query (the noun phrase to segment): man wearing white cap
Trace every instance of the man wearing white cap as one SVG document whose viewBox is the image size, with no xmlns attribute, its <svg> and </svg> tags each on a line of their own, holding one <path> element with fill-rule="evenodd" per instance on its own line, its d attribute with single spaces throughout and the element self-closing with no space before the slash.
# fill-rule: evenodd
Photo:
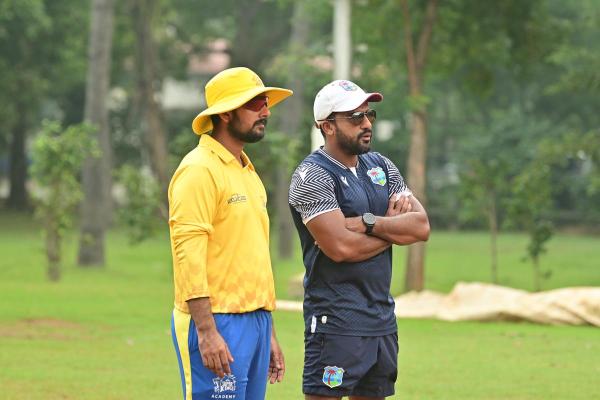
<svg viewBox="0 0 600 400">
<path fill-rule="evenodd" d="M 290 208 L 301 242 L 306 272 L 304 280 L 305 357 L 303 377 L 303 391 L 307 399 L 338 399 L 346 395 L 353 399 L 382 399 L 393 394 L 397 373 L 397 327 L 394 312 L 394 302 L 390 292 L 392 264 L 392 244 L 405 245 L 429 239 L 428 217 L 423 207 L 407 187 L 398 169 L 388 158 L 370 150 L 373 124 L 377 113 L 369 107 L 369 102 L 380 102 L 384 97 L 379 93 L 366 93 L 351 81 L 337 80 L 323 87 L 316 96 L 314 103 L 314 118 L 325 139 L 325 145 L 304 159 L 293 174 L 289 195 Z"/>
<path fill-rule="evenodd" d="M 281 381 L 285 370 L 284 359 L 272 327 L 271 312 L 275 306 L 275 292 L 269 252 L 269 223 L 266 206 L 266 191 L 250 160 L 243 150 L 246 143 L 253 143 L 263 139 L 271 107 L 292 94 L 290 90 L 265 86 L 257 74 L 247 68 L 230 68 L 218 74 L 207 83 L 205 90 L 207 108 L 193 120 L 192 129 L 200 138 L 198 146 L 185 156 L 174 174 L 169 187 L 169 221 L 174 273 L 175 298 L 171 329 L 180 369 L 184 400 L 221 399 L 251 400 L 264 398 L 268 379 L 272 383 Z"/>
</svg>

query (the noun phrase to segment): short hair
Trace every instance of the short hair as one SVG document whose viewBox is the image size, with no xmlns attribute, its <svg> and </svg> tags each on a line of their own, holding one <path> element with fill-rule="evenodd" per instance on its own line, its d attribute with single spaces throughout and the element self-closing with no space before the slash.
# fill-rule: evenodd
<svg viewBox="0 0 600 400">
<path fill-rule="evenodd" d="M 334 125 L 335 123 L 335 119 L 333 119 L 335 112 L 331 112 L 326 118 L 320 121 L 330 120 L 328 121 L 333 121 Z M 322 125 L 318 125 L 317 127 L 318 127 L 324 139 L 326 137 L 325 133 L 322 128 Z"/>
<path fill-rule="evenodd" d="M 213 126 L 213 131 L 221 122 L 221 118 L 220 120 L 219 114 L 213 114 L 209 116 L 211 117 L 210 118 Z"/>
</svg>

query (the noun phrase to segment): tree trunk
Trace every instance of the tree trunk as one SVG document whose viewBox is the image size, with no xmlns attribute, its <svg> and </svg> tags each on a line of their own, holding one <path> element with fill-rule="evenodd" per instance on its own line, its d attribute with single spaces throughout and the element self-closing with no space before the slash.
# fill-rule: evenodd
<svg viewBox="0 0 600 400">
<path fill-rule="evenodd" d="M 101 152 L 98 158 L 90 157 L 85 161 L 82 174 L 84 197 L 81 209 L 81 229 L 79 247 L 78 262 L 80 266 L 102 266 L 105 262 L 105 251 L 104 240 L 105 232 L 111 219 L 111 150 L 107 103 L 110 80 L 111 50 L 113 26 L 113 5 L 112 0 L 92 0 L 90 38 L 88 48 L 88 68 L 86 85 L 85 120 L 97 127 L 97 138 Z"/>
<path fill-rule="evenodd" d="M 10 190 L 7 202 L 7 206 L 12 209 L 19 210 L 26 210 L 28 207 L 28 199 L 26 187 L 27 171 L 27 167 L 25 146 L 27 129 L 27 111 L 22 107 L 18 107 L 17 122 L 13 128 L 10 144 L 10 159 L 9 163 L 10 176 Z"/>
<path fill-rule="evenodd" d="M 290 54 L 293 60 L 289 67 L 287 85 L 295 94 L 286 100 L 286 106 L 281 108 L 281 132 L 291 138 L 298 137 L 302 122 L 302 115 L 304 115 L 304 91 L 301 78 L 300 64 L 304 59 L 303 54 L 307 44 L 310 25 L 310 17 L 307 13 L 304 2 L 295 2 L 292 23 L 292 33 L 290 39 Z M 288 204 L 288 195 L 290 176 L 290 165 L 286 164 L 277 169 L 275 178 L 276 182 L 275 188 L 277 229 L 278 237 L 278 254 L 280 258 L 291 258 L 293 254 L 293 242 L 294 228 Z M 289 162 L 289 157 L 281 157 L 285 162 Z"/>
<path fill-rule="evenodd" d="M 61 277 L 60 264 L 60 256 L 61 240 L 58 227 L 54 224 L 48 223 L 46 227 L 46 252 L 48 265 L 47 274 L 49 280 L 54 282 L 59 281 Z"/>
<path fill-rule="evenodd" d="M 426 195 L 425 191 L 426 177 L 426 135 L 425 114 L 420 112 L 412 112 L 412 117 L 411 140 L 408 165 L 408 184 L 414 194 L 422 204 L 426 205 Z M 420 291 L 424 289 L 425 242 L 418 242 L 408 247 L 405 282 L 405 290 L 409 291 L 413 290 Z"/>
<path fill-rule="evenodd" d="M 534 291 L 538 293 L 541 289 L 541 274 L 539 264 L 539 258 L 537 257 L 532 258 L 534 277 L 533 275 L 534 281 Z"/>
<path fill-rule="evenodd" d="M 131 7 L 136 37 L 137 98 L 140 109 L 140 122 L 149 156 L 152 172 L 160 184 L 166 202 L 166 193 L 169 181 L 168 172 L 168 153 L 167 138 L 162 110 L 154 95 L 160 85 L 157 74 L 156 44 L 153 37 L 152 23 L 157 7 L 157 2 L 153 0 L 134 0 Z"/>
<path fill-rule="evenodd" d="M 490 200 L 490 207 L 488 211 L 488 218 L 490 230 L 490 235 L 491 243 L 490 241 L 491 259 L 491 274 L 493 284 L 498 284 L 498 273 L 497 250 L 498 222 L 497 221 L 497 207 L 496 202 L 495 193 L 491 193 Z"/>
<path fill-rule="evenodd" d="M 414 99 L 419 99 L 422 95 L 422 82 L 432 30 L 436 19 L 437 0 L 428 0 L 423 25 L 416 48 L 413 42 L 413 29 L 407 0 L 401 0 L 404 28 L 404 39 L 407 57 L 407 65 L 410 94 Z M 408 183 L 410 188 L 424 206 L 426 203 L 426 159 L 427 139 L 426 116 L 425 106 L 411 110 L 411 139 L 408 164 Z M 405 277 L 405 291 L 415 290 L 420 292 L 424 287 L 425 242 L 419 242 L 408 247 Z"/>
<path fill-rule="evenodd" d="M 231 66 L 244 66 L 250 68 L 261 75 L 258 70 L 259 64 L 262 60 L 261 55 L 261 51 L 257 51 L 255 39 L 251 33 L 255 27 L 262 4 L 254 0 L 236 0 L 237 5 L 235 19 L 237 26 L 235 37 L 231 44 Z"/>
</svg>

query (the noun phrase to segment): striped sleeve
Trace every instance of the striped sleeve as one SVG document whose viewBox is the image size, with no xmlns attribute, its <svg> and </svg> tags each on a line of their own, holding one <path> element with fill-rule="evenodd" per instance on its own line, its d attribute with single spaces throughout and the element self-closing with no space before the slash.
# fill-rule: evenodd
<svg viewBox="0 0 600 400">
<path fill-rule="evenodd" d="M 299 212 L 305 224 L 315 217 L 326 212 L 340 208 L 337 200 L 335 196 L 335 185 L 333 180 L 325 170 L 316 164 L 308 163 L 302 163 L 293 174 L 289 191 L 289 203 L 295 210 Z"/>
<path fill-rule="evenodd" d="M 389 184 L 389 195 L 390 199 L 394 194 L 401 194 L 412 195 L 412 191 L 408 188 L 403 178 L 398 169 L 393 162 L 383 155 L 379 154 L 384 161 L 388 170 Z"/>
</svg>

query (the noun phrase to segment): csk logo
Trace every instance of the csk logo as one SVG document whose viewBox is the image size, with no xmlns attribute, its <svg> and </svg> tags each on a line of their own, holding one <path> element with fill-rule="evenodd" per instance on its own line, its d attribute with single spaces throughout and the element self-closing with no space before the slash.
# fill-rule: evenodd
<svg viewBox="0 0 600 400">
<path fill-rule="evenodd" d="M 234 375 L 230 374 L 231 375 L 226 375 L 222 378 L 214 378 L 213 381 L 214 389 L 214 393 L 232 392 L 236 392 L 236 379 Z"/>
</svg>

